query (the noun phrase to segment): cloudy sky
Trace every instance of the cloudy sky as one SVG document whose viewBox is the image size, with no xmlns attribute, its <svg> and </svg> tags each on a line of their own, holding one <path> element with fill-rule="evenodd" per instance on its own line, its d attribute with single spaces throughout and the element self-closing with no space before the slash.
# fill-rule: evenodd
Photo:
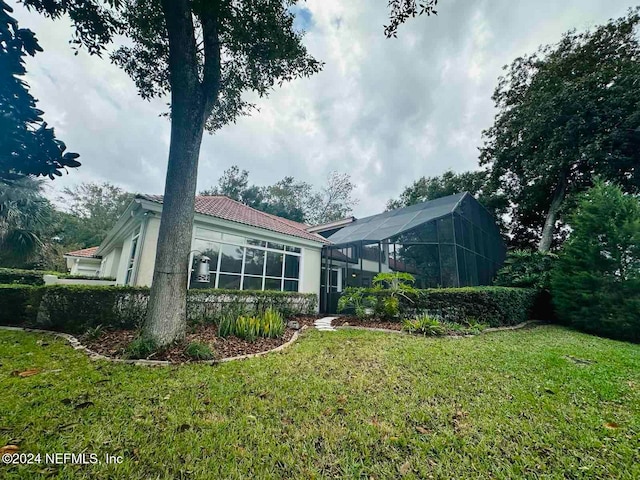
<svg viewBox="0 0 640 480">
<path fill-rule="evenodd" d="M 356 217 L 380 212 L 389 198 L 397 196 L 404 186 L 422 176 L 438 175 L 448 169 L 463 171 L 476 168 L 482 130 L 490 126 L 495 113 L 491 96 L 502 68 L 518 56 L 535 50 L 539 44 L 555 43 L 567 29 L 583 29 L 623 15 L 635 3 L 628 0 L 475 0 L 440 0 L 438 17 L 418 17 L 400 28 L 399 39 L 386 39 L 383 34 L 387 0 L 310 0 L 301 4 L 304 9 L 298 21 L 306 27 L 305 43 L 312 54 L 326 63 L 324 70 L 312 78 L 296 81 L 274 91 L 269 98 L 258 101 L 260 111 L 213 135 L 205 135 L 200 156 L 199 189 L 214 185 L 223 170 L 233 165 L 250 171 L 250 181 L 260 185 L 273 183 L 287 175 L 320 186 L 332 170 L 349 173 L 357 186 L 356 195 L 361 201 L 355 209 Z M 80 153 L 83 165 L 53 183 L 48 195 L 55 198 L 55 189 L 85 181 L 108 181 L 134 192 L 163 193 L 170 128 L 169 121 L 159 115 L 166 110 L 166 98 L 148 102 L 140 99 L 130 78 L 106 59 L 73 54 L 68 43 L 71 32 L 68 22 L 51 22 L 16 6 L 16 14 L 21 26 L 35 31 L 45 52 L 28 61 L 27 80 L 48 122 L 71 150 Z"/>
</svg>

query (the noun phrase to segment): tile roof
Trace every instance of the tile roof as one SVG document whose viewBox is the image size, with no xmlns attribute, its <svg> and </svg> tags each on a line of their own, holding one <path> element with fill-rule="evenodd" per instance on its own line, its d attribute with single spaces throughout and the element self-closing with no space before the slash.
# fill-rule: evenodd
<svg viewBox="0 0 640 480">
<path fill-rule="evenodd" d="M 95 254 L 99 247 L 97 246 L 93 246 L 95 247 L 91 247 L 75 251 L 65 253 L 64 255 L 68 256 L 88 258 L 93 258 L 91 257 L 99 258 L 95 256 Z"/>
<path fill-rule="evenodd" d="M 307 225 L 260 211 L 224 196 L 195 196 L 195 212 L 201 214 L 268 230 L 282 234 L 322 243 L 329 243 L 324 237 L 306 231 Z M 137 197 L 156 203 L 163 203 L 163 195 L 137 195 Z"/>
</svg>

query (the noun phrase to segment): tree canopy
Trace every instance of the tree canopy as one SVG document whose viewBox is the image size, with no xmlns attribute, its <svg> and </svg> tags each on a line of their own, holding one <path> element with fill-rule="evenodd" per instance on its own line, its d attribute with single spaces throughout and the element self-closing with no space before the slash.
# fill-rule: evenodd
<svg viewBox="0 0 640 480">
<path fill-rule="evenodd" d="M 309 184 L 305 182 L 296 181 L 294 177 L 288 176 L 272 185 L 264 186 L 258 186 L 249 183 L 249 172 L 233 165 L 219 178 L 218 185 L 201 191 L 200 195 L 224 195 L 258 210 L 292 220 L 313 225 L 324 223 L 344 218 L 351 213 L 353 207 L 357 204 L 357 200 L 353 198 L 353 191 L 355 187 L 350 180 L 348 175 L 335 172 L 330 173 L 324 186 L 316 190 Z"/>
<path fill-rule="evenodd" d="M 627 192 L 638 192 L 640 188 L 640 49 L 637 32 L 639 20 L 638 9 L 634 9 L 626 16 L 582 33 L 570 31 L 557 44 L 541 47 L 536 53 L 516 59 L 501 78 L 493 96 L 498 112 L 494 125 L 484 133 L 486 143 L 481 150 L 481 165 L 490 169 L 492 188 L 505 194 L 510 201 L 511 231 L 514 243 L 524 246 L 537 245 L 543 251 L 548 250 L 554 239 L 559 240 L 566 211 L 566 200 L 591 186 L 595 175 L 616 182 Z"/>
<path fill-rule="evenodd" d="M 0 266 L 23 267 L 28 265 L 35 260 L 52 233 L 52 225 L 53 209 L 50 203 L 42 194 L 42 181 L 26 177 L 6 184 L 0 183 Z"/>
<path fill-rule="evenodd" d="M 0 0 L 0 181 L 6 182 L 17 180 L 26 175 L 55 177 L 62 175 L 61 170 L 78 167 L 81 163 L 76 160 L 79 154 L 67 152 L 65 144 L 56 138 L 53 129 L 48 127 L 42 116 L 44 112 L 36 108 L 36 101 L 29 92 L 27 83 L 23 79 L 26 71 L 24 58 L 28 55 L 33 56 L 42 50 L 33 32 L 29 29 L 19 28 L 18 23 L 10 14 L 13 10 L 4 1 Z"/>
<path fill-rule="evenodd" d="M 60 238 L 66 244 L 78 245 L 80 249 L 99 245 L 113 227 L 133 198 L 133 194 L 107 182 L 100 184 L 92 182 L 87 182 L 71 187 L 66 187 L 60 200 L 66 205 L 67 211 L 58 213 L 60 221 Z"/>
</svg>

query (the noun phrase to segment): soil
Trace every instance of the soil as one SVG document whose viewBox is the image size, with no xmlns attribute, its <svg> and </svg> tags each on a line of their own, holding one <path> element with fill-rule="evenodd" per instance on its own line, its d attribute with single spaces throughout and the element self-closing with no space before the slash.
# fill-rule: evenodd
<svg viewBox="0 0 640 480">
<path fill-rule="evenodd" d="M 399 322 L 392 322 L 384 319 L 372 318 L 361 319 L 354 316 L 341 316 L 332 320 L 332 326 L 354 326 L 370 328 L 376 328 L 400 331 L 403 325 Z"/>
<path fill-rule="evenodd" d="M 275 348 L 289 341 L 297 330 L 287 328 L 282 338 L 260 338 L 253 341 L 248 341 L 232 336 L 225 338 L 217 337 L 217 327 L 213 325 L 200 326 L 194 331 L 188 333 L 184 342 L 161 352 L 157 352 L 146 358 L 150 360 L 164 360 L 176 363 L 186 363 L 194 360 L 183 352 L 189 343 L 195 342 L 207 344 L 214 354 L 214 359 L 220 359 L 267 351 Z M 90 349 L 100 354 L 114 358 L 125 358 L 125 350 L 128 344 L 136 338 L 139 332 L 134 330 L 111 330 L 102 332 L 98 338 L 92 339 L 81 338 L 81 342 Z M 299 318 L 292 318 L 300 323 L 301 327 L 307 323 Z"/>
</svg>

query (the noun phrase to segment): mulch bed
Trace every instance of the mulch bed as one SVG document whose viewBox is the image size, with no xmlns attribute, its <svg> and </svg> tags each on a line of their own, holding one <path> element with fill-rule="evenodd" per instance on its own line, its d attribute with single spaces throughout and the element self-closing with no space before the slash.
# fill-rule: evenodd
<svg viewBox="0 0 640 480">
<path fill-rule="evenodd" d="M 215 359 L 220 359 L 267 351 L 277 347 L 289 341 L 297 330 L 287 328 L 282 338 L 259 338 L 252 342 L 232 336 L 223 338 L 217 336 L 217 327 L 212 325 L 198 326 L 195 331 L 188 333 L 184 343 L 172 347 L 162 352 L 155 353 L 148 357 L 149 360 L 164 360 L 179 363 L 190 362 L 194 360 L 183 352 L 185 348 L 190 342 L 195 342 L 207 344 L 214 354 Z M 138 332 L 133 330 L 111 330 L 103 332 L 97 339 L 80 339 L 85 346 L 98 353 L 113 358 L 123 358 L 127 345 L 137 337 Z M 299 322 L 301 327 L 305 324 L 298 318 L 294 319 Z"/>
<path fill-rule="evenodd" d="M 371 328 L 377 328 L 400 331 L 402 328 L 401 322 L 392 322 L 381 319 L 373 318 L 360 319 L 360 318 L 353 316 L 341 316 L 332 320 L 332 326 L 353 326 Z"/>
</svg>

